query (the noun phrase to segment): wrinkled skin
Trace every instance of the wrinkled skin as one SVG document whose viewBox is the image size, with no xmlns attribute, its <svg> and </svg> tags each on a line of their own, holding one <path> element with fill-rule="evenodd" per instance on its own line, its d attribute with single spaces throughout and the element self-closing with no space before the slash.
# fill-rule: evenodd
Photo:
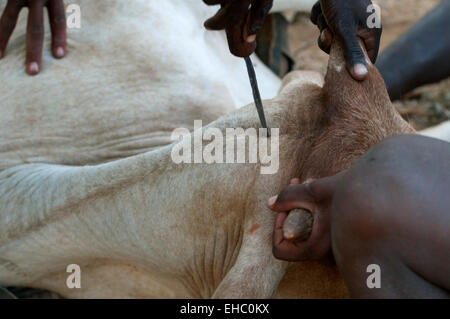
<svg viewBox="0 0 450 319">
<path fill-rule="evenodd" d="M 175 165 L 170 155 L 171 131 L 181 127 L 191 128 L 195 119 L 202 119 L 204 125 L 217 120 L 215 127 L 224 129 L 233 127 L 252 128 L 260 127 L 254 104 L 229 113 L 252 99 L 244 64 L 228 54 L 226 40 L 222 33 L 206 32 L 199 22 L 214 14 L 214 10 L 195 0 L 184 6 L 185 0 L 151 1 L 130 1 L 126 7 L 123 0 L 108 0 L 108 6 L 100 8 L 96 0 L 76 0 L 83 9 L 83 27 L 79 30 L 67 30 L 78 53 L 60 61 L 50 60 L 37 81 L 25 75 L 11 53 L 0 65 L 3 82 L 0 93 L 8 97 L 0 106 L 1 135 L 0 160 L 0 256 L 0 285 L 36 287 L 53 291 L 67 298 L 130 298 L 271 297 L 276 289 L 280 298 L 344 298 L 346 292 L 335 268 L 312 263 L 284 263 L 274 259 L 272 253 L 272 231 L 275 217 L 266 207 L 266 199 L 281 190 L 293 176 L 303 171 L 303 180 L 333 175 L 386 135 L 408 132 L 404 122 L 391 105 L 379 101 L 382 95 L 389 102 L 381 77 L 373 69 L 365 82 L 354 82 L 345 70 L 342 52 L 331 53 L 330 78 L 328 90 L 334 102 L 343 96 L 348 103 L 333 103 L 327 113 L 323 103 L 322 76 L 309 72 L 295 72 L 285 78 L 279 98 L 272 102 L 269 93 L 278 91 L 280 83 L 261 62 L 255 67 L 264 88 L 266 113 L 272 127 L 282 127 L 280 141 L 280 167 L 278 176 L 262 176 L 255 164 L 217 165 L 201 164 Z M 82 289 L 68 289 L 66 266 L 74 262 L 82 267 Z M 15 33 L 12 40 L 18 53 L 25 53 L 25 44 Z M 135 12 L 143 13 L 134 17 L 135 30 L 128 30 L 129 20 L 119 18 L 131 16 Z M 216 73 L 211 73 L 210 65 L 215 65 Z M 359 103 L 353 103 L 355 95 L 360 97 Z M 362 138 L 355 140 L 350 131 Z M 224 63 L 217 63 L 217 55 Z"/>
<path fill-rule="evenodd" d="M 314 5 L 311 14 L 311 21 L 319 27 L 321 34 L 318 40 L 319 46 L 324 52 L 329 53 L 333 34 L 336 35 L 343 41 L 347 66 L 352 77 L 357 80 L 364 80 L 367 76 L 367 71 L 365 57 L 358 43 L 358 37 L 362 39 L 369 57 L 374 64 L 376 61 L 379 49 L 382 28 L 368 28 L 367 21 L 371 14 L 368 10 L 368 6 L 373 3 L 369 0 L 356 0 L 352 1 L 344 0 L 321 0 Z"/>
<path fill-rule="evenodd" d="M 239 57 L 246 57 L 252 54 L 256 48 L 256 33 L 261 29 L 265 19 L 273 5 L 273 0 L 203 0 L 207 5 L 221 5 L 221 8 L 216 15 L 205 22 L 205 28 L 212 30 L 226 30 L 227 34 L 230 52 Z"/>
<path fill-rule="evenodd" d="M 274 255 L 278 258 L 290 261 L 320 260 L 332 253 L 353 298 L 450 298 L 450 281 L 447 274 L 450 263 L 450 237 L 447 230 L 450 226 L 449 199 L 446 195 L 450 184 L 450 143 L 410 134 L 385 139 L 366 153 L 348 170 L 334 176 L 316 180 L 307 184 L 300 184 L 300 180 L 295 180 L 276 197 L 270 198 L 269 207 L 277 213 L 274 235 Z M 288 212 L 297 208 L 309 209 L 317 219 L 311 238 L 304 243 L 296 244 L 283 239 L 282 226 Z M 366 284 L 367 266 L 376 263 L 381 269 L 381 285 L 379 289 L 369 289 Z"/>
<path fill-rule="evenodd" d="M 24 7 L 28 7 L 29 11 L 27 29 L 27 43 L 26 66 L 26 72 L 31 75 L 35 75 L 40 72 L 44 37 L 44 22 L 43 18 L 45 6 L 48 10 L 52 34 L 52 52 L 54 57 L 58 59 L 63 58 L 66 53 L 66 21 L 63 0 L 9 0 L 0 21 L 0 59 L 4 56 L 8 42 L 15 28 L 20 12 Z"/>
<path fill-rule="evenodd" d="M 276 219 L 274 230 L 273 239 L 274 246 L 273 253 L 276 258 L 289 261 L 304 261 L 308 260 L 321 261 L 325 261 L 331 257 L 330 220 L 330 210 L 336 184 L 344 173 L 341 173 L 335 176 L 317 180 L 310 183 L 300 184 L 300 180 L 296 178 L 292 180 L 290 185 L 284 189 L 279 195 L 272 197 L 269 201 L 268 205 L 270 209 L 278 213 Z M 286 240 L 283 235 L 283 226 L 289 212 L 297 208 L 306 210 L 311 212 L 316 220 L 311 237 L 305 242 L 299 242 Z"/>
</svg>

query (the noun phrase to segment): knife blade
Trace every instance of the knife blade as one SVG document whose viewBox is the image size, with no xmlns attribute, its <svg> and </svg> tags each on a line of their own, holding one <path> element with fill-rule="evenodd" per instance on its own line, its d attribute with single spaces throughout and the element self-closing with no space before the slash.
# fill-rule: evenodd
<svg viewBox="0 0 450 319">
<path fill-rule="evenodd" d="M 256 74 L 250 57 L 244 57 L 246 64 L 252 90 L 254 100 L 261 124 L 263 128 L 267 129 L 267 137 L 270 137 L 270 130 L 267 124 L 266 118 L 265 116 L 264 109 L 260 93 L 258 86 Z"/>
</svg>

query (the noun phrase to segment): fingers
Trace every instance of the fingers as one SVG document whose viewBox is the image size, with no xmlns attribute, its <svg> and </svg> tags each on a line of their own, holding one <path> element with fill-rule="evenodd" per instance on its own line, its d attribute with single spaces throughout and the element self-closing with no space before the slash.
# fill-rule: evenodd
<svg viewBox="0 0 450 319">
<path fill-rule="evenodd" d="M 248 32 L 253 37 L 251 38 L 256 39 L 255 35 L 262 27 L 264 23 L 265 18 L 271 9 L 273 4 L 273 0 L 257 0 L 253 1 L 247 26 Z M 248 38 L 247 37 L 247 41 L 250 42 Z M 255 40 L 251 41 L 252 42 Z"/>
<path fill-rule="evenodd" d="M 275 258 L 287 261 L 292 261 L 321 260 L 331 252 L 331 245 L 329 233 L 329 227 L 326 225 L 321 225 L 321 222 L 315 224 L 315 229 L 307 241 L 302 242 L 289 240 L 284 237 L 284 232 L 283 227 L 288 216 L 286 212 L 277 214 L 273 234 L 273 254 Z"/>
<path fill-rule="evenodd" d="M 221 4 L 225 1 L 223 0 L 203 0 L 204 3 L 208 5 L 216 5 Z"/>
<path fill-rule="evenodd" d="M 365 79 L 368 75 L 368 71 L 366 65 L 365 56 L 357 38 L 357 25 L 353 26 L 349 26 L 343 30 L 342 29 L 338 30 L 338 35 L 342 38 L 343 42 L 344 50 L 344 54 L 347 62 L 347 66 L 352 77 L 356 80 L 361 81 Z"/>
<path fill-rule="evenodd" d="M 318 45 L 324 52 L 329 53 L 331 46 L 331 39 L 333 35 L 338 35 L 343 42 L 347 66 L 350 74 L 356 80 L 362 81 L 368 76 L 368 70 L 366 64 L 366 59 L 363 51 L 358 42 L 358 37 L 362 38 L 369 58 L 374 63 L 378 55 L 381 33 L 381 28 L 369 29 L 366 27 L 367 15 L 367 8 L 371 1 L 367 0 L 356 1 L 350 5 L 348 1 L 330 0 L 322 0 L 314 5 L 311 14 L 311 21 L 319 27 L 321 34 L 318 40 Z"/>
<path fill-rule="evenodd" d="M 331 242 L 329 225 L 326 223 L 320 225 L 316 222 L 313 231 L 313 232 L 308 240 L 303 242 L 291 241 L 284 238 L 283 229 L 284 222 L 286 221 L 287 213 L 279 213 L 277 215 L 273 235 L 273 247 L 272 251 L 275 258 L 282 260 L 294 262 L 296 261 L 319 260 L 332 256 Z"/>
<path fill-rule="evenodd" d="M 304 241 L 308 240 L 311 235 L 312 230 L 312 226 L 314 222 L 314 219 L 311 213 L 305 210 L 301 209 L 296 209 L 291 211 L 290 210 L 288 217 L 287 217 L 283 226 L 284 238 L 293 241 Z"/>
<path fill-rule="evenodd" d="M 43 8 L 41 2 L 31 2 L 29 10 L 28 22 L 27 29 L 27 43 L 26 66 L 26 70 L 29 75 L 35 75 L 39 73 L 41 64 L 44 35 Z"/>
<path fill-rule="evenodd" d="M 322 13 L 322 9 L 321 8 L 320 1 L 317 1 L 314 5 L 311 11 L 310 19 L 313 24 L 318 25 L 318 20 L 317 22 L 319 15 L 323 14 Z"/>
<path fill-rule="evenodd" d="M 332 35 L 330 31 L 324 15 L 323 14 L 321 9 L 320 2 L 317 2 L 313 7 L 311 14 L 311 21 L 316 25 L 317 25 L 320 31 L 320 35 L 317 42 L 320 49 L 329 55 L 332 41 Z"/>
<path fill-rule="evenodd" d="M 320 31 L 325 30 L 323 29 L 328 28 L 328 25 L 326 21 L 325 16 L 321 13 L 320 13 L 317 18 L 317 25 Z"/>
<path fill-rule="evenodd" d="M 52 52 L 54 57 L 59 59 L 65 56 L 66 52 L 66 19 L 65 15 L 64 4 L 62 0 L 53 0 L 48 3 L 47 8 L 48 6 L 49 17 L 52 34 Z"/>
<path fill-rule="evenodd" d="M 222 30 L 226 28 L 227 24 L 227 14 L 230 5 L 228 4 L 229 5 L 222 6 L 222 8 L 212 17 L 205 22 L 204 25 L 207 30 Z M 208 3 L 207 0 L 203 1 Z"/>
<path fill-rule="evenodd" d="M 382 32 L 382 28 L 375 28 L 370 30 L 366 29 L 360 29 L 357 34 L 361 39 L 362 37 L 368 56 L 373 64 L 375 64 L 379 52 L 380 42 Z"/>
<path fill-rule="evenodd" d="M 332 200 L 335 192 L 336 186 L 338 183 L 347 172 L 343 171 L 335 175 L 315 180 L 308 183 L 300 184 L 300 179 L 296 178 L 292 179 L 289 186 L 282 190 L 280 194 L 269 199 L 268 203 L 268 207 L 275 212 L 287 212 L 296 209 L 304 209 L 312 211 L 319 205 L 328 205 Z"/>
<path fill-rule="evenodd" d="M 277 214 L 273 234 L 273 255 L 278 259 L 289 261 L 321 260 L 325 257 L 330 255 L 331 249 L 330 226 L 328 212 L 319 212 L 319 216 L 314 220 L 311 233 L 308 232 L 308 237 L 306 241 L 293 241 L 285 237 L 284 227 L 288 217 L 288 212 L 282 212 Z"/>
<path fill-rule="evenodd" d="M 315 180 L 308 184 L 308 191 L 311 197 L 318 203 L 322 203 L 330 202 L 332 199 L 336 189 L 336 186 L 338 183 L 346 173 L 346 170 L 335 175 Z"/>
<path fill-rule="evenodd" d="M 0 21 L 0 58 L 3 57 L 7 44 L 16 25 L 20 11 L 25 5 L 29 5 L 26 47 L 27 45 L 26 62 L 26 70 L 28 74 L 35 75 L 40 72 L 44 37 L 43 6 L 46 1 L 35 1 L 9 0 Z M 63 0 L 49 0 L 47 4 L 52 32 L 52 50 L 54 58 L 61 58 L 65 56 L 66 52 L 66 27 L 65 12 Z"/>
<path fill-rule="evenodd" d="M 256 48 L 256 32 L 262 28 L 266 16 L 269 12 L 273 4 L 273 0 L 231 0 L 227 1 L 223 0 L 203 0 L 207 5 L 215 5 L 220 4 L 221 8 L 214 17 L 207 20 L 204 25 L 208 30 L 226 30 L 230 52 L 236 56 L 241 57 L 246 57 L 253 53 Z"/>
<path fill-rule="evenodd" d="M 10 0 L 7 4 L 4 11 L 0 21 L 0 59 L 4 56 L 8 42 L 13 32 L 17 22 L 20 12 L 23 7 L 22 1 Z"/>
<path fill-rule="evenodd" d="M 280 213 L 276 215 L 276 220 L 273 235 L 273 254 L 277 259 L 289 261 L 299 261 L 308 258 L 307 249 L 307 245 L 303 243 L 295 243 L 284 238 L 283 226 L 288 214 L 286 213 Z"/>
<path fill-rule="evenodd" d="M 337 185 L 346 173 L 346 170 L 336 175 L 316 180 L 309 183 L 300 184 L 300 179 L 295 178 L 290 181 L 290 185 L 283 190 L 279 195 L 271 198 L 268 204 L 270 209 L 278 213 L 276 219 L 273 235 L 273 253 L 276 258 L 289 261 L 315 260 L 319 260 L 330 254 L 331 249 L 330 232 L 330 223 L 329 212 L 334 193 Z M 311 212 L 315 216 L 313 220 L 309 214 Z M 291 213 L 298 214 L 298 216 L 292 216 Z M 289 220 L 288 215 L 295 219 Z M 297 209 L 303 209 L 303 211 L 294 211 Z M 285 232 L 289 230 L 288 234 Z"/>
<path fill-rule="evenodd" d="M 302 208 L 307 210 L 311 209 L 314 204 L 314 199 L 312 196 L 309 188 L 309 184 L 292 184 L 285 188 L 280 194 L 269 199 L 268 206 L 270 209 L 276 212 L 287 212 L 297 208 Z"/>
<path fill-rule="evenodd" d="M 248 10 L 251 1 L 243 1 L 236 1 L 232 2 L 230 9 L 230 14 L 229 19 L 226 30 L 227 36 L 230 52 L 234 55 L 238 57 L 246 57 L 250 55 L 254 52 L 256 48 L 256 44 L 255 37 L 250 37 L 247 28 L 249 15 Z"/>
<path fill-rule="evenodd" d="M 332 41 L 333 38 L 331 33 L 329 29 L 327 28 L 326 27 L 321 33 L 318 39 L 318 45 L 321 50 L 328 54 L 330 53 Z"/>
</svg>

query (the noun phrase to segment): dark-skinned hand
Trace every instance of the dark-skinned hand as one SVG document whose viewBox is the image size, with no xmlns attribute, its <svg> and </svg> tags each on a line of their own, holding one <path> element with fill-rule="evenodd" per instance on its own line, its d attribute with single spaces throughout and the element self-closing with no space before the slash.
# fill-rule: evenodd
<svg viewBox="0 0 450 319">
<path fill-rule="evenodd" d="M 262 28 L 265 18 L 268 14 L 273 4 L 273 0 L 202 0 L 209 5 L 221 5 L 220 9 L 215 16 L 209 19 L 205 23 L 205 27 L 209 30 L 226 30 L 230 52 L 234 55 L 240 57 L 246 57 L 252 54 L 256 48 L 256 33 Z"/>
<path fill-rule="evenodd" d="M 273 254 L 278 259 L 289 261 L 319 261 L 328 263 L 333 260 L 331 246 L 330 221 L 330 210 L 336 185 L 343 175 L 344 172 L 334 176 L 316 180 L 310 183 L 300 184 L 299 179 L 293 179 L 290 185 L 283 190 L 280 194 L 269 199 L 268 206 L 271 210 L 277 213 L 273 236 Z M 304 209 L 312 213 L 314 220 L 311 237 L 306 241 L 302 242 L 292 241 L 284 238 L 283 233 L 283 225 L 290 211 L 295 209 Z"/>
<path fill-rule="evenodd" d="M 66 22 L 64 5 L 63 0 L 9 0 L 6 6 L 0 21 L 0 59 L 4 56 L 7 45 L 16 25 L 21 10 L 25 7 L 29 7 L 26 47 L 27 45 L 26 62 L 26 70 L 28 74 L 35 75 L 40 72 L 44 37 L 44 6 L 48 9 L 50 23 L 52 34 L 52 52 L 54 57 L 58 59 L 63 58 L 66 53 Z"/>
<path fill-rule="evenodd" d="M 324 52 L 329 53 L 333 35 L 337 35 L 343 42 L 348 69 L 353 78 L 360 81 L 366 79 L 368 72 L 366 66 L 365 57 L 358 42 L 358 37 L 362 39 L 372 63 L 375 63 L 379 50 L 382 28 L 369 28 L 367 21 L 373 12 L 368 11 L 368 7 L 373 3 L 369 0 L 320 0 L 314 5 L 311 15 L 311 21 L 319 27 L 321 34 L 318 40 L 319 46 Z"/>
</svg>

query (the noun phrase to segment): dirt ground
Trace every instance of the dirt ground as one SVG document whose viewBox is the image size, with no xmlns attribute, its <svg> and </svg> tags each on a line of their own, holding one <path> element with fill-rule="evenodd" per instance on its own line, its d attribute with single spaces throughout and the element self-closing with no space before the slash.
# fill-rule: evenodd
<svg viewBox="0 0 450 319">
<path fill-rule="evenodd" d="M 401 114 L 417 129 L 421 129 L 438 124 L 450 119 L 450 78 L 439 83 L 419 88 L 407 95 L 401 100 L 394 103 Z M 417 22 L 428 12 L 439 4 L 442 0 L 378 0 L 374 1 L 381 7 L 383 31 L 381 46 L 381 51 L 388 46 Z M 302 70 L 316 70 L 325 73 L 327 65 L 328 56 L 319 49 L 317 45 L 318 29 L 309 21 L 309 15 L 300 13 L 296 15 L 289 27 L 289 43 L 296 64 L 294 68 Z"/>
</svg>

